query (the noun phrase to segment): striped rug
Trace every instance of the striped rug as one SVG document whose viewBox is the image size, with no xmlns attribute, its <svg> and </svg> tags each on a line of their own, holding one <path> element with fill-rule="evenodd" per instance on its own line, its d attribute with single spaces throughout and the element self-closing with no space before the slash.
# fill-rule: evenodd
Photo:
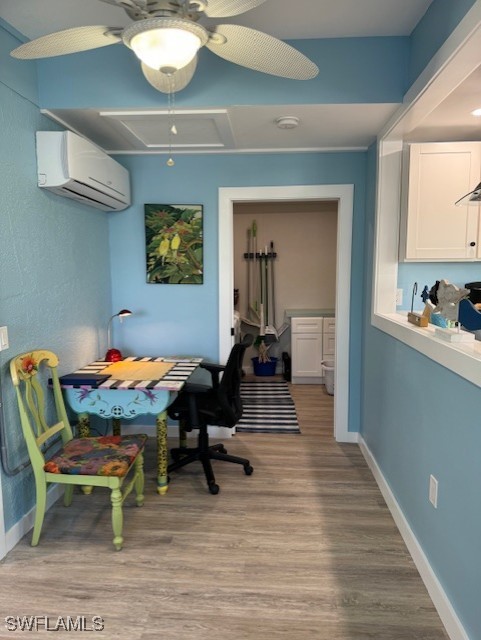
<svg viewBox="0 0 481 640">
<path fill-rule="evenodd" d="M 243 404 L 243 416 L 236 426 L 236 432 L 265 433 L 275 433 L 296 434 L 300 433 L 295 406 L 289 391 L 287 381 L 265 381 L 241 382 L 241 393 Z"/>
</svg>

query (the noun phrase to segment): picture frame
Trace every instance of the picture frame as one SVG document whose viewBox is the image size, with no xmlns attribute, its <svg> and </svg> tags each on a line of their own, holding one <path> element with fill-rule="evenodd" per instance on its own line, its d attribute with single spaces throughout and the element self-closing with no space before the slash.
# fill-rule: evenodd
<svg viewBox="0 0 481 640">
<path fill-rule="evenodd" d="M 148 284 L 203 284 L 203 204 L 145 204 L 146 279 Z"/>
</svg>

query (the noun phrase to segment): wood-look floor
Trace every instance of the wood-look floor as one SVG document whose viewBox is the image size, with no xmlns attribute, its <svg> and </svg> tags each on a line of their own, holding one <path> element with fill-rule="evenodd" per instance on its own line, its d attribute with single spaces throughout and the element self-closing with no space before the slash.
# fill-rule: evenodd
<svg viewBox="0 0 481 640">
<path fill-rule="evenodd" d="M 19 636 L 3 628 L 6 615 L 101 616 L 106 628 L 89 636 L 112 639 L 147 640 L 444 640 L 448 637 L 357 445 L 337 444 L 333 438 L 332 399 L 321 386 L 296 385 L 292 387 L 302 435 L 238 434 L 226 443 L 230 453 L 249 457 L 255 469 L 253 476 L 245 476 L 240 466 L 217 462 L 214 467 L 221 490 L 216 497 L 207 492 L 200 464 L 195 464 L 173 474 L 167 496 L 156 495 L 153 440 L 146 457 L 146 496 L 144 508 L 137 508 L 131 496 L 125 507 L 125 547 L 120 553 L 112 549 L 108 492 L 97 490 L 90 497 L 77 493 L 69 510 L 57 503 L 47 515 L 39 547 L 31 548 L 29 533 L 10 553 L 0 567 L 0 639 Z M 71 639 L 76 634 L 59 632 L 54 637 Z"/>
</svg>

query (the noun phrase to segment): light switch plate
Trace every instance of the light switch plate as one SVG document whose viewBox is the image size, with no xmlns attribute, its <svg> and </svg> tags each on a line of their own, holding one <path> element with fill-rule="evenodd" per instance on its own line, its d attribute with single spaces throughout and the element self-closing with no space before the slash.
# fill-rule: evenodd
<svg viewBox="0 0 481 640">
<path fill-rule="evenodd" d="M 5 350 L 9 348 L 8 335 L 8 331 L 6 326 L 2 326 L 1 328 L 0 326 L 0 351 Z"/>
</svg>

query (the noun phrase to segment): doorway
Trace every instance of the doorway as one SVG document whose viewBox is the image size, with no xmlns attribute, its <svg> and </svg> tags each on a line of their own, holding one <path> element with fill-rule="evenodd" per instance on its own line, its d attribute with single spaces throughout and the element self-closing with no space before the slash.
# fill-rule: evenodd
<svg viewBox="0 0 481 640">
<path fill-rule="evenodd" d="M 305 309 L 334 310 L 335 304 L 337 233 L 337 201 L 318 201 L 234 202 L 234 283 L 238 292 L 236 309 L 243 331 L 258 334 L 259 311 L 261 297 L 265 298 L 263 308 L 264 320 L 269 332 L 278 331 L 278 339 L 269 343 L 269 355 L 277 358 L 280 365 L 282 352 L 291 352 L 291 337 L 289 317 L 286 311 Z M 246 251 L 252 252 L 254 242 L 252 238 L 254 223 L 256 232 L 255 243 L 259 254 L 273 252 L 276 257 L 266 261 L 245 260 Z M 244 364 L 247 372 L 252 372 L 251 358 L 258 355 L 258 348 L 252 347 L 246 352 Z"/>
<path fill-rule="evenodd" d="M 265 201 L 274 201 L 333 200 L 338 202 L 338 226 L 336 268 L 336 356 L 335 385 L 337 392 L 334 397 L 334 436 L 338 442 L 358 442 L 358 433 L 349 431 L 349 344 L 351 260 L 353 202 L 353 185 L 311 185 L 303 186 L 219 188 L 219 360 L 225 362 L 232 346 L 233 308 L 233 227 L 234 203 Z"/>
</svg>

